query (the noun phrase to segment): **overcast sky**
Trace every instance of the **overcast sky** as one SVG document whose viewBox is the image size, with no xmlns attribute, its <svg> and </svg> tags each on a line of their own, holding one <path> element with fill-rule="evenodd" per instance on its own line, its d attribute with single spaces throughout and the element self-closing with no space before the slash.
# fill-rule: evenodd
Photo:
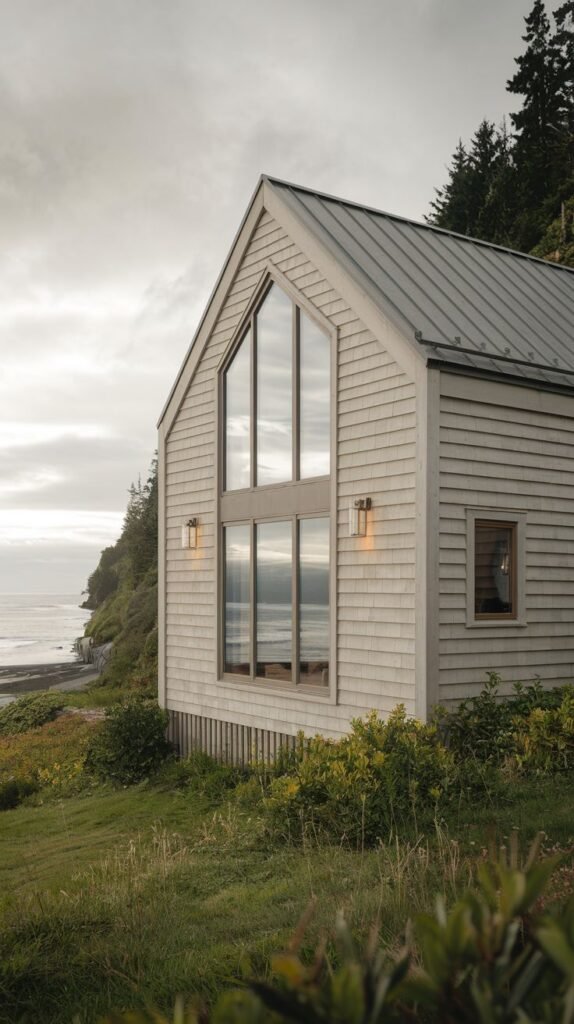
<svg viewBox="0 0 574 1024">
<path fill-rule="evenodd" d="M 421 220 L 459 137 L 469 138 L 483 115 L 498 122 L 517 102 L 505 92 L 531 0 L 261 0 L 0 0 L 0 592 L 80 592 L 103 547 L 118 537 L 130 482 L 146 474 L 156 444 L 155 423 L 261 171 Z"/>
</svg>

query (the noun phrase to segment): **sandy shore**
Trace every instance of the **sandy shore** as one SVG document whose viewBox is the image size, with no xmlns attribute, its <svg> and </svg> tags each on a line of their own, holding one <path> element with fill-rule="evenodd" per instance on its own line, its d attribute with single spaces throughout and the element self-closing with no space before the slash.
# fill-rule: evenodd
<svg viewBox="0 0 574 1024">
<path fill-rule="evenodd" d="M 64 690 L 70 690 L 81 689 L 97 678 L 99 674 L 91 664 L 85 664 L 79 660 L 75 662 L 41 665 L 19 666 L 0 666 L 0 697 L 11 695 L 19 695 L 33 691 L 53 689 Z"/>
</svg>

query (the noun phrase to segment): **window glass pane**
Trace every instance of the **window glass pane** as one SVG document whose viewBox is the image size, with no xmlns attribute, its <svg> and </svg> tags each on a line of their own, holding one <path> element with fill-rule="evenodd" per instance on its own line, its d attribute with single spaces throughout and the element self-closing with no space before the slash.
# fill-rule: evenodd
<svg viewBox="0 0 574 1024">
<path fill-rule="evenodd" d="M 241 344 L 225 374 L 226 448 L 225 489 L 232 490 L 250 486 L 250 393 L 251 349 L 249 332 Z"/>
<path fill-rule="evenodd" d="M 485 615 L 510 614 L 514 613 L 513 602 L 513 580 L 514 576 L 513 553 L 513 539 L 514 527 L 500 524 L 475 522 L 475 614 Z"/>
<path fill-rule="evenodd" d="M 225 563 L 225 610 L 224 633 L 224 671 L 250 675 L 250 536 L 251 528 L 247 525 L 225 527 L 224 531 Z"/>
<path fill-rule="evenodd" d="M 299 578 L 300 598 L 299 619 L 300 641 L 300 683 L 328 686 L 329 677 L 329 518 L 313 519 L 304 519 L 299 522 Z"/>
<path fill-rule="evenodd" d="M 292 525 L 290 521 L 259 524 L 257 528 L 257 556 L 256 571 L 257 605 L 256 644 L 257 652 L 257 675 L 275 679 L 291 679 L 292 639 Z"/>
<path fill-rule="evenodd" d="M 257 316 L 257 484 L 262 485 L 291 480 L 292 476 L 292 304 L 290 299 L 274 285 L 267 296 Z"/>
<path fill-rule="evenodd" d="M 330 471 L 330 339 L 307 317 L 301 311 L 300 316 L 300 478 L 327 475 Z"/>
</svg>

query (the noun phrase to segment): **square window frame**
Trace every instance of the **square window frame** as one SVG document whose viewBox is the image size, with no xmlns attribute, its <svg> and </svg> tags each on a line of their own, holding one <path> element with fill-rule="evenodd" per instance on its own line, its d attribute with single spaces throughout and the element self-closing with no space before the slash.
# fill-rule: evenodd
<svg viewBox="0 0 574 1024">
<path fill-rule="evenodd" d="M 491 507 L 480 508 L 475 507 L 465 509 L 466 523 L 466 628 L 472 629 L 489 628 L 500 629 L 525 628 L 528 624 L 526 614 L 526 539 L 527 513 L 523 511 L 502 510 Z M 495 525 L 499 524 L 503 527 L 514 526 L 515 582 L 515 594 L 516 612 L 513 616 L 506 613 L 494 613 L 489 616 L 477 616 L 475 610 L 475 547 L 476 525 L 477 521 Z"/>
</svg>

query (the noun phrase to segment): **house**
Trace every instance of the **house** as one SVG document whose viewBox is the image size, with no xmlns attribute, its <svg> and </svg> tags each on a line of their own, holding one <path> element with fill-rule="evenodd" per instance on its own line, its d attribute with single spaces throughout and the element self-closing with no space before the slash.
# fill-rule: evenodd
<svg viewBox="0 0 574 1024">
<path fill-rule="evenodd" d="M 384 717 L 400 701 L 409 713 L 425 719 L 436 702 L 448 704 L 479 692 L 490 669 L 499 672 L 506 687 L 540 677 L 547 686 L 574 678 L 574 270 L 262 176 L 161 416 L 159 427 L 160 539 L 160 701 L 170 712 L 170 734 L 185 753 L 192 745 L 239 760 L 255 748 L 266 757 L 301 731 L 338 737 L 354 718 L 374 709 Z"/>
</svg>

